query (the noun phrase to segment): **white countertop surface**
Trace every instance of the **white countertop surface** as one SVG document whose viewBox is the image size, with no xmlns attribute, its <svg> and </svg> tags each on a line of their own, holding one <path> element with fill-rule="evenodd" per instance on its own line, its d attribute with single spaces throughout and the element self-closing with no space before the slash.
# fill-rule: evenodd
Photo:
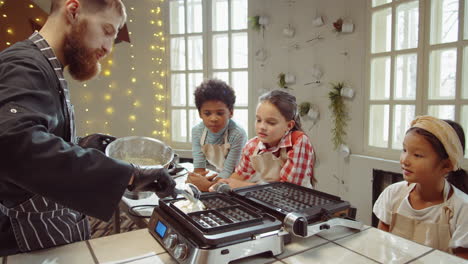
<svg viewBox="0 0 468 264">
<path fill-rule="evenodd" d="M 308 238 L 293 237 L 292 242 L 286 245 L 282 254 L 272 257 L 261 255 L 231 262 L 235 264 L 278 263 L 304 264 L 315 263 L 355 263 L 359 264 L 368 263 L 412 263 L 416 264 L 427 263 L 431 264 L 442 263 L 460 264 L 468 262 L 449 254 L 423 246 L 369 226 L 365 226 L 361 231 L 340 227 L 334 228 Z M 9 256 L 3 259 L 3 264 L 18 264 L 31 263 L 50 264 L 118 263 L 123 263 L 122 260 L 129 264 L 148 263 L 141 260 L 148 253 L 152 254 L 152 263 L 177 263 L 151 235 L 146 228 L 135 231 L 104 237 L 39 251 Z M 134 257 L 140 261 L 128 261 Z"/>
</svg>

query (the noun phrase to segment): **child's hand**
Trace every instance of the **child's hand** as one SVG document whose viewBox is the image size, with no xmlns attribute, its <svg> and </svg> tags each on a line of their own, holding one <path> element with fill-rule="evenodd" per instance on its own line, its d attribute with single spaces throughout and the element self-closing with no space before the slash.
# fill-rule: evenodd
<svg viewBox="0 0 468 264">
<path fill-rule="evenodd" d="M 213 182 L 203 175 L 197 173 L 189 172 L 188 175 L 186 182 L 189 183 L 191 183 L 198 187 L 199 190 L 205 192 L 207 192 L 208 191 L 210 186 L 214 184 L 214 182 Z"/>
</svg>

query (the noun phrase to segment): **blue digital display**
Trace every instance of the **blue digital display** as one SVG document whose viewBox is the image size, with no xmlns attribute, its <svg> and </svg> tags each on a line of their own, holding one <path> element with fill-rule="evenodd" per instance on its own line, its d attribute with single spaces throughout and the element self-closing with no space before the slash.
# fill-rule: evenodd
<svg viewBox="0 0 468 264">
<path fill-rule="evenodd" d="M 158 221 L 156 226 L 155 231 L 158 235 L 159 236 L 162 238 L 163 238 L 167 230 L 167 226 L 160 221 Z"/>
</svg>

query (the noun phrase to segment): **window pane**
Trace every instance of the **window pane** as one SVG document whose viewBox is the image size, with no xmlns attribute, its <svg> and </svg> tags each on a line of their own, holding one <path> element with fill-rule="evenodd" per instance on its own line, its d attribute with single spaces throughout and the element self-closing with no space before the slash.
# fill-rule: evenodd
<svg viewBox="0 0 468 264">
<path fill-rule="evenodd" d="M 187 32 L 190 33 L 197 33 L 202 32 L 203 27 L 202 24 L 202 16 L 203 18 L 202 9 L 202 1 L 200 0 L 187 0 Z"/>
<path fill-rule="evenodd" d="M 370 105 L 369 132 L 369 145 L 377 147 L 388 147 L 389 117 L 389 105 Z"/>
<path fill-rule="evenodd" d="M 428 108 L 428 115 L 433 116 L 438 118 L 443 119 L 455 120 L 455 106 L 453 105 L 430 105 Z"/>
<path fill-rule="evenodd" d="M 228 52 L 229 49 L 228 44 L 228 35 L 226 34 L 220 34 L 218 35 L 213 35 L 213 68 L 216 69 L 224 69 L 228 68 L 228 61 L 229 63 Z"/>
<path fill-rule="evenodd" d="M 170 34 L 180 34 L 185 33 L 185 28 L 184 1 L 182 0 L 171 0 L 170 5 Z"/>
<path fill-rule="evenodd" d="M 431 0 L 431 15 L 430 19 L 431 23 L 430 30 L 430 43 L 435 44 L 451 42 L 458 40 L 458 16 L 459 0 Z"/>
<path fill-rule="evenodd" d="M 240 72 L 233 72 L 232 75 L 232 87 L 235 91 L 236 95 L 236 106 L 247 106 L 248 104 L 248 75 L 247 71 L 242 71 Z"/>
<path fill-rule="evenodd" d="M 229 77 L 229 73 L 227 72 L 213 72 L 213 78 L 216 78 L 224 81 L 229 84 L 230 84 Z"/>
<path fill-rule="evenodd" d="M 377 100 L 388 99 L 390 95 L 390 57 L 381 57 L 372 59 L 371 64 L 371 75 L 370 100 Z"/>
<path fill-rule="evenodd" d="M 203 43 L 202 36 L 192 36 L 188 37 L 188 69 L 191 70 L 202 70 L 203 68 Z"/>
<path fill-rule="evenodd" d="M 415 99 L 416 95 L 417 68 L 417 54 L 406 54 L 404 55 L 400 55 L 396 57 L 395 70 L 395 77 L 394 98 L 402 100 L 409 99 Z"/>
<path fill-rule="evenodd" d="M 248 66 L 248 51 L 247 32 L 242 32 L 244 33 L 238 33 L 232 34 L 232 48 L 231 46 L 232 54 L 232 67 L 235 68 L 247 68 Z"/>
<path fill-rule="evenodd" d="M 172 140 L 178 142 L 186 142 L 187 140 L 187 136 L 186 117 L 186 110 L 172 110 L 172 120 L 171 124 L 172 134 Z M 179 122 L 174 122 L 174 120 L 176 120 Z"/>
<path fill-rule="evenodd" d="M 231 29 L 237 30 L 242 29 L 247 29 L 247 17 L 248 19 L 247 13 L 248 9 L 247 0 L 231 0 Z"/>
<path fill-rule="evenodd" d="M 185 74 L 178 74 L 174 73 L 172 74 L 171 75 L 171 102 L 172 106 L 185 106 L 186 104 L 186 83 Z"/>
<path fill-rule="evenodd" d="M 213 0 L 213 2 L 212 7 L 213 5 L 212 15 L 213 31 L 223 31 L 228 30 L 228 0 Z"/>
<path fill-rule="evenodd" d="M 232 119 L 240 126 L 248 133 L 248 110 L 246 109 L 236 109 L 235 107 L 234 112 L 234 114 Z"/>
<path fill-rule="evenodd" d="M 419 1 L 415 1 L 404 4 L 399 5 L 396 10 L 396 49 L 398 50 L 412 48 L 416 48 L 418 45 L 418 27 Z"/>
<path fill-rule="evenodd" d="M 456 69 L 457 53 L 455 48 L 451 49 L 438 50 L 432 51 L 430 55 L 429 74 L 429 99 L 454 99 L 456 90 Z"/>
<path fill-rule="evenodd" d="M 402 146 L 406 131 L 410 127 L 410 123 L 415 117 L 415 105 L 395 105 L 394 111 L 393 122 L 393 130 L 392 149 L 402 149 Z"/>
<path fill-rule="evenodd" d="M 462 97 L 463 99 L 467 99 L 468 97 L 468 46 L 463 48 L 463 55 L 462 74 Z"/>
<path fill-rule="evenodd" d="M 392 19 L 391 8 L 387 8 L 380 11 L 374 12 L 372 16 L 372 34 L 371 39 L 372 45 L 371 49 L 372 53 L 374 53 L 390 51 L 391 47 L 391 39 L 392 23 Z"/>
<path fill-rule="evenodd" d="M 193 94 L 197 86 L 198 86 L 202 83 L 203 79 L 203 74 L 201 73 L 189 73 L 188 76 L 188 88 L 189 92 L 188 97 L 188 101 L 190 106 L 195 106 L 194 97 L 194 95 Z"/>
<path fill-rule="evenodd" d="M 171 41 L 171 45 L 170 49 L 171 51 L 170 57 L 171 55 L 171 70 L 185 70 L 185 42 L 184 37 L 179 37 L 181 38 L 172 38 Z"/>
<path fill-rule="evenodd" d="M 392 0 L 372 0 L 372 7 L 374 7 L 388 3 L 392 2 Z"/>
<path fill-rule="evenodd" d="M 203 121 L 201 119 L 199 116 L 198 110 L 196 109 L 190 109 L 189 112 L 189 126 L 190 130 L 188 134 L 189 136 L 189 142 L 193 141 L 192 140 L 191 135 L 191 128 L 195 126 L 197 124 Z M 185 120 L 184 121 L 185 123 Z"/>
<path fill-rule="evenodd" d="M 461 119 L 460 123 L 464 130 L 464 131 L 468 131 L 468 107 L 467 105 L 463 105 L 461 108 Z M 465 149 L 465 158 L 468 158 L 468 152 L 466 146 Z"/>
</svg>

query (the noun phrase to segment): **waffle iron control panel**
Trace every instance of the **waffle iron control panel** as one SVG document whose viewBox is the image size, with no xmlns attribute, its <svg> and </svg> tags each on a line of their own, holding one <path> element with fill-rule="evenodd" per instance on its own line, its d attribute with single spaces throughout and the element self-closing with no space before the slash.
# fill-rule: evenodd
<svg viewBox="0 0 468 264">
<path fill-rule="evenodd" d="M 196 248 L 192 241 L 187 238 L 186 235 L 176 230 L 184 230 L 174 225 L 177 225 L 177 223 L 169 223 L 166 219 L 162 218 L 160 214 L 164 212 L 159 212 L 159 214 L 155 214 L 153 211 L 153 215 L 150 221 L 149 227 L 151 227 L 150 232 L 166 249 L 179 263 L 189 263 L 190 256 L 191 256 Z"/>
</svg>

